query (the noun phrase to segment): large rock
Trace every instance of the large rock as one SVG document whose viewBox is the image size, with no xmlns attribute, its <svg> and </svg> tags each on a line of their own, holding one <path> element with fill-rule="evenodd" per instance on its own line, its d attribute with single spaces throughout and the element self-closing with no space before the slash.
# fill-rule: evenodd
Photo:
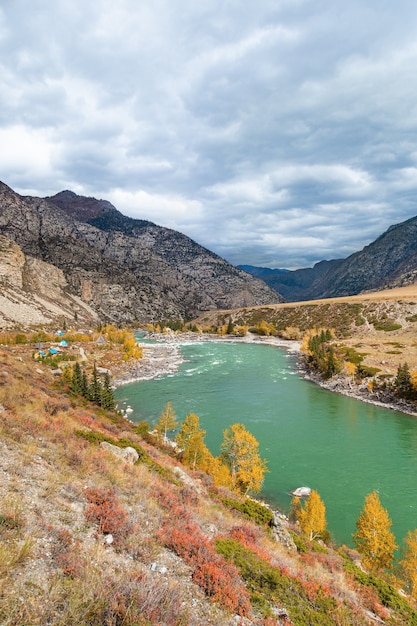
<svg viewBox="0 0 417 626">
<path fill-rule="evenodd" d="M 275 540 L 280 543 L 290 551 L 296 552 L 297 548 L 291 535 L 288 530 L 287 526 L 287 522 L 286 518 L 277 512 L 273 512 L 274 516 L 271 522 L 271 528 L 272 534 Z"/>
<path fill-rule="evenodd" d="M 137 451 L 133 448 L 129 446 L 124 448 L 118 447 L 104 441 L 100 443 L 100 447 L 101 447 L 126 463 L 133 465 L 136 463 L 139 458 Z"/>
</svg>

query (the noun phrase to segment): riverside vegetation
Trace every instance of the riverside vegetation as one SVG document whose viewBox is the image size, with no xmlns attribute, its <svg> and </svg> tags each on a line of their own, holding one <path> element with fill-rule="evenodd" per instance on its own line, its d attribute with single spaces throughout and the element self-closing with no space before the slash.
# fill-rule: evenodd
<svg viewBox="0 0 417 626">
<path fill-rule="evenodd" d="M 206 312 L 193 321 L 192 328 L 202 332 L 214 332 L 224 335 L 230 328 L 237 337 L 250 331 L 261 337 L 271 336 L 300 341 L 304 357 L 301 363 L 310 377 L 329 389 L 374 402 L 381 402 L 405 412 L 417 414 L 417 333 L 417 284 L 407 287 L 349 297 L 314 301 L 306 303 L 290 303 L 233 310 Z"/>
<path fill-rule="evenodd" d="M 108 327 L 92 333 L 65 332 L 69 348 L 65 356 L 35 360 L 37 342 L 58 339 L 49 333 L 20 333 L 3 335 L 0 351 L 0 623 L 13 625 L 34 624 L 167 625 L 332 624 L 417 624 L 415 564 L 417 552 L 416 530 L 409 533 L 402 562 L 393 569 L 394 540 L 390 534 L 390 520 L 375 494 L 371 494 L 358 521 L 355 539 L 358 551 L 333 545 L 326 528 L 325 505 L 315 491 L 305 503 L 294 498 L 290 521 L 281 520 L 282 529 L 293 541 L 281 543 L 273 531 L 275 515 L 268 507 L 244 494 L 258 492 L 266 468 L 254 437 L 238 423 L 225 431 L 220 457 L 213 457 L 204 445 L 204 434 L 197 415 L 190 414 L 179 424 L 173 406 L 166 406 L 152 435 L 147 424 L 132 424 L 113 409 L 104 408 L 77 387 L 78 366 L 93 385 L 99 366 L 105 369 L 141 356 L 130 343 L 131 333 Z M 121 460 L 115 451 L 135 450 L 136 461 Z M 168 444 L 167 435 L 175 429 L 179 453 Z M 377 546 L 370 543 L 371 535 L 380 538 Z M 100 335 L 106 338 L 105 344 L 95 342 Z"/>
</svg>

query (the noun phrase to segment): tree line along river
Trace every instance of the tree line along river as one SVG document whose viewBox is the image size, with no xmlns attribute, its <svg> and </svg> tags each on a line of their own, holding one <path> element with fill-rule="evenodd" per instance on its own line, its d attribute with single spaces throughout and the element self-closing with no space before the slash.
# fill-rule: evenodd
<svg viewBox="0 0 417 626">
<path fill-rule="evenodd" d="M 308 486 L 318 491 L 325 503 L 329 530 L 337 542 L 352 545 L 352 534 L 366 495 L 373 490 L 378 491 L 382 505 L 387 508 L 393 523 L 392 530 L 400 544 L 409 529 L 417 528 L 417 419 L 400 413 L 333 393 L 303 379 L 297 372 L 295 356 L 277 347 L 265 345 L 213 342 L 180 344 L 183 360 L 177 372 L 148 381 L 135 382 L 116 389 L 117 402 L 126 402 L 134 409 L 130 418 L 136 421 L 146 420 L 153 426 L 167 403 L 171 401 L 180 423 L 190 411 L 199 416 L 201 425 L 207 432 L 205 442 L 213 454 L 219 454 L 224 429 L 236 422 L 243 423 L 259 442 L 260 455 L 267 460 L 269 472 L 266 476 L 261 496 L 274 507 L 288 513 L 291 499 L 288 492 L 299 486 Z"/>
</svg>

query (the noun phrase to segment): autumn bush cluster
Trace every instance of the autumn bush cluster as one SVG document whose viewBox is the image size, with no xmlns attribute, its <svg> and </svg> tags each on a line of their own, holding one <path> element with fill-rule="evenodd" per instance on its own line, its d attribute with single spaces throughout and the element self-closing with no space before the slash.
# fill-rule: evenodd
<svg viewBox="0 0 417 626">
<path fill-rule="evenodd" d="M 157 495 L 160 503 L 166 508 L 169 513 L 162 526 L 159 536 L 165 545 L 176 552 L 193 570 L 193 579 L 208 595 L 227 609 L 242 616 L 250 615 L 251 609 L 247 591 L 234 566 L 225 562 L 223 558 L 216 553 L 213 543 L 203 534 L 197 525 L 191 518 L 189 512 L 182 504 L 173 491 L 168 492 L 161 488 Z M 173 517 L 177 523 L 172 524 Z"/>
<path fill-rule="evenodd" d="M 261 548 L 257 544 L 255 535 L 248 528 L 234 528 L 228 536 L 218 537 L 215 543 L 217 551 L 237 567 L 251 594 L 251 603 L 266 617 L 273 617 L 273 606 L 285 606 L 290 616 L 292 624 L 334 624 L 337 619 L 353 619 L 352 609 L 342 602 L 338 603 L 326 587 L 311 579 L 303 580 L 293 575 L 285 568 L 273 565 L 270 556 Z"/>
<path fill-rule="evenodd" d="M 116 544 L 120 544 L 131 530 L 132 525 L 129 519 L 129 514 L 123 507 L 117 497 L 114 489 L 104 488 L 88 488 L 85 493 L 88 504 L 85 515 L 87 520 L 97 524 L 97 530 L 101 533 L 111 535 Z"/>
</svg>

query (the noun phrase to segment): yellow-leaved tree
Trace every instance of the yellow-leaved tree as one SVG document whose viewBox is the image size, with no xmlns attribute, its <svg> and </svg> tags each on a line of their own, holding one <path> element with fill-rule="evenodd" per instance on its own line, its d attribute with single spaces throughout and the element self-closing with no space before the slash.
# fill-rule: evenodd
<svg viewBox="0 0 417 626">
<path fill-rule="evenodd" d="M 230 470 L 232 482 L 232 487 L 246 494 L 250 491 L 255 493 L 260 491 L 267 469 L 265 460 L 260 458 L 258 450 L 259 444 L 255 437 L 241 424 L 233 424 L 223 432 L 224 438 L 221 446 L 222 454 L 222 458 Z"/>
<path fill-rule="evenodd" d="M 377 492 L 374 491 L 366 496 L 363 508 L 356 523 L 357 531 L 353 536 L 355 544 L 362 557 L 363 566 L 368 569 L 376 571 L 387 568 L 391 568 L 394 556 L 394 552 L 397 547 L 394 534 L 390 530 L 392 523 L 387 511 L 381 504 Z"/>
<path fill-rule="evenodd" d="M 318 492 L 314 490 L 312 490 L 305 505 L 299 511 L 297 515 L 300 526 L 303 531 L 311 541 L 316 539 L 323 538 L 327 523 L 326 520 L 326 511 L 325 506 Z"/>
<path fill-rule="evenodd" d="M 408 532 L 406 537 L 404 540 L 405 547 L 403 559 L 399 562 L 406 582 L 411 594 L 414 599 L 417 599 L 417 529 Z"/>
<path fill-rule="evenodd" d="M 213 479 L 214 485 L 220 487 L 226 487 L 232 490 L 233 486 L 232 478 L 230 470 L 228 466 L 221 457 L 212 457 L 208 459 L 208 466 L 206 470 L 203 465 L 202 469 L 209 474 Z"/>
<path fill-rule="evenodd" d="M 166 405 L 159 418 L 155 426 L 155 430 L 157 434 L 158 439 L 163 441 L 165 444 L 167 441 L 167 435 L 168 431 L 174 430 L 177 426 L 176 415 L 171 402 L 169 401 Z"/>
<path fill-rule="evenodd" d="M 199 422 L 199 417 L 191 412 L 185 419 L 181 426 L 176 438 L 176 442 L 179 448 L 183 462 L 193 468 L 198 466 L 205 470 L 208 465 L 211 455 L 204 442 L 204 438 L 206 431 L 201 428 Z"/>
</svg>

